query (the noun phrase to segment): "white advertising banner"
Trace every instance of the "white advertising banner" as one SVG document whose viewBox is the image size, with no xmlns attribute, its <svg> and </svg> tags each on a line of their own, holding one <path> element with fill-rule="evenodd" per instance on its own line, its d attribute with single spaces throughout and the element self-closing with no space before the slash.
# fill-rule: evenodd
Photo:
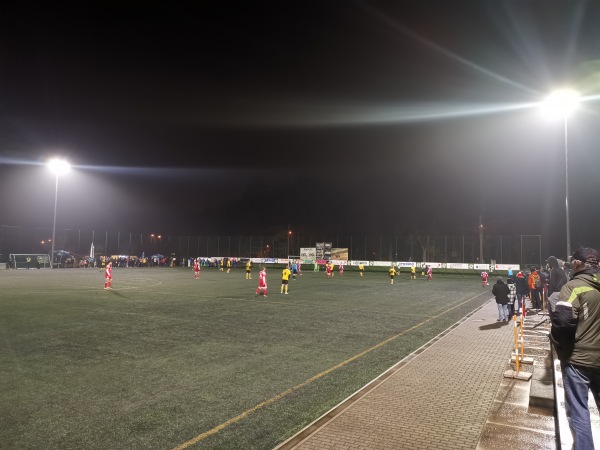
<svg viewBox="0 0 600 450">
<path fill-rule="evenodd" d="M 402 268 L 402 267 L 409 268 L 417 265 L 416 264 L 415 262 L 399 261 L 401 262 L 397 262 L 397 267 Z"/>
<path fill-rule="evenodd" d="M 300 248 L 300 255 L 299 255 L 301 259 L 306 259 L 315 260 L 316 258 L 316 249 L 315 247 L 312 247 L 308 248 Z"/>
<path fill-rule="evenodd" d="M 346 260 L 331 260 L 330 262 L 334 264 L 335 265 L 342 265 L 346 266 L 348 263 L 348 261 Z"/>
<path fill-rule="evenodd" d="M 520 269 L 520 265 L 518 264 L 496 264 L 495 267 L 496 270 L 500 270 L 507 271 L 511 269 L 514 271 L 514 270 L 519 271 Z"/>
<path fill-rule="evenodd" d="M 351 261 L 349 261 L 349 265 L 353 266 L 357 266 L 361 264 L 362 264 L 365 266 L 369 266 L 370 264 L 370 262 L 369 261 L 353 260 Z"/>
<path fill-rule="evenodd" d="M 475 270 L 484 270 L 489 271 L 490 269 L 490 268 L 489 264 L 474 264 L 473 266 Z"/>
<path fill-rule="evenodd" d="M 393 265 L 394 264 L 390 261 L 374 261 L 370 264 L 373 266 L 383 267 L 385 266 L 389 267 Z"/>
<path fill-rule="evenodd" d="M 419 265 L 423 268 L 425 268 L 425 266 L 429 266 L 433 269 L 439 268 L 438 269 L 443 267 L 443 263 L 435 262 L 423 262 Z"/>
<path fill-rule="evenodd" d="M 470 269 L 469 264 L 463 263 L 447 263 L 447 268 L 450 269 Z"/>
</svg>

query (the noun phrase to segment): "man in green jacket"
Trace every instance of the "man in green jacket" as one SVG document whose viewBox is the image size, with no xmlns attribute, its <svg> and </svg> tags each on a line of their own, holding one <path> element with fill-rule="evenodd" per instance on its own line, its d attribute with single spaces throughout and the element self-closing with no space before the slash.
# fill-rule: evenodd
<svg viewBox="0 0 600 450">
<path fill-rule="evenodd" d="M 571 264 L 573 271 L 572 279 L 564 285 L 560 292 L 559 300 L 551 314 L 552 322 L 551 336 L 561 363 L 561 369 L 563 377 L 567 415 L 574 441 L 573 450 L 586 450 L 594 448 L 588 400 L 589 391 L 592 391 L 596 404 L 600 409 L 600 283 L 599 252 L 591 248 L 580 248 L 573 254 Z"/>
</svg>

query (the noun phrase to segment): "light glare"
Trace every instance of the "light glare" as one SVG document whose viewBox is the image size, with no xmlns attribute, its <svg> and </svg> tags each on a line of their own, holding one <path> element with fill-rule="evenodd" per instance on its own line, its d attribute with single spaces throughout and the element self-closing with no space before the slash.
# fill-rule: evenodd
<svg viewBox="0 0 600 450">
<path fill-rule="evenodd" d="M 551 93 L 542 104 L 543 109 L 546 115 L 551 118 L 566 118 L 576 109 L 580 102 L 581 97 L 580 93 L 572 89 L 560 89 Z"/>
<path fill-rule="evenodd" d="M 51 171 L 57 175 L 62 175 L 67 173 L 70 169 L 70 165 L 66 160 L 58 159 L 53 159 L 48 162 L 48 167 Z"/>
</svg>

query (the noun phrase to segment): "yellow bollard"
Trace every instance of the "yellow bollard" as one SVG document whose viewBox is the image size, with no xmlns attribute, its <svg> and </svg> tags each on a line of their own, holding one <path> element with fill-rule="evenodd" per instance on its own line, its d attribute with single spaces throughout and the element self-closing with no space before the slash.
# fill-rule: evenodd
<svg viewBox="0 0 600 450">
<path fill-rule="evenodd" d="M 518 339 L 519 330 L 517 326 L 517 318 L 516 313 L 513 317 L 514 329 L 515 351 L 515 364 L 517 376 L 520 371 L 520 360 L 519 356 Z"/>
</svg>

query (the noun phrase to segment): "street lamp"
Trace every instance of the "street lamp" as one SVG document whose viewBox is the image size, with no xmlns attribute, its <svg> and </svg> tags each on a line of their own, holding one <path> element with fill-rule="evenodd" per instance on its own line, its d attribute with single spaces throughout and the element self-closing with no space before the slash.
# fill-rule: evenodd
<svg viewBox="0 0 600 450">
<path fill-rule="evenodd" d="M 566 218 L 566 233 L 567 261 L 571 255 L 570 231 L 569 208 L 569 194 L 568 171 L 568 117 L 577 107 L 580 102 L 581 96 L 579 92 L 571 89 L 562 89 L 552 92 L 543 103 L 543 108 L 547 116 L 554 118 L 559 118 L 564 120 L 564 129 L 565 169 L 565 196 Z"/>
<path fill-rule="evenodd" d="M 58 186 L 59 176 L 68 173 L 70 169 L 70 165 L 67 161 L 59 159 L 51 159 L 47 164 L 48 168 L 56 175 L 55 192 L 54 215 L 52 236 L 51 255 L 51 262 L 50 267 L 54 269 L 54 260 L 55 240 L 56 226 L 57 210 L 58 190 Z"/>
<path fill-rule="evenodd" d="M 290 253 L 289 249 L 290 247 L 290 239 L 292 232 L 292 231 L 288 229 L 287 244 L 287 258 L 289 258 Z"/>
</svg>

